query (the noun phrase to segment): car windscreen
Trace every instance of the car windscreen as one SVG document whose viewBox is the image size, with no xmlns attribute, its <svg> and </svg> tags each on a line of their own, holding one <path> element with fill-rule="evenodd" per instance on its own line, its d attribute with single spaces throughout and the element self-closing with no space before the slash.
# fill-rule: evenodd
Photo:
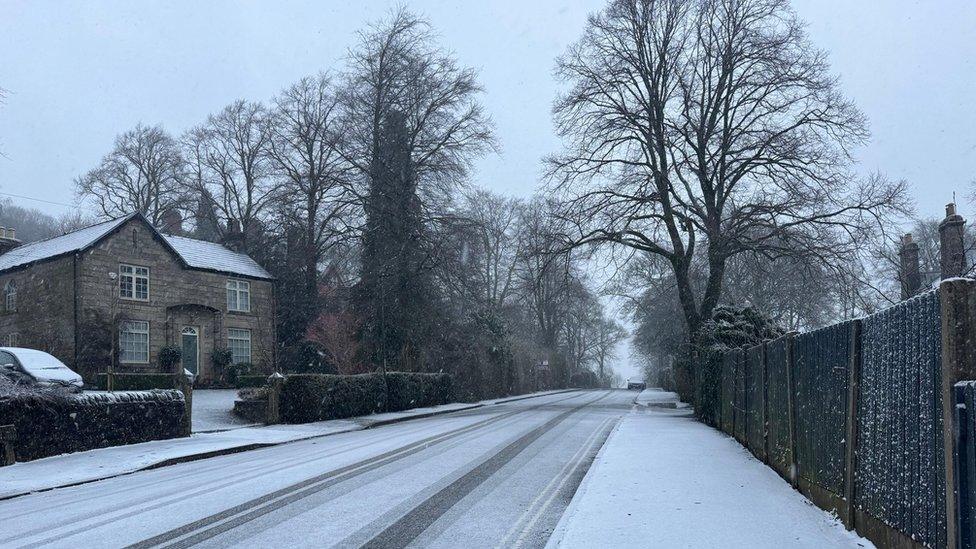
<svg viewBox="0 0 976 549">
<path fill-rule="evenodd" d="M 39 351 L 27 349 L 20 349 L 15 351 L 10 351 L 18 360 L 22 369 L 32 376 L 38 379 L 57 381 L 74 381 L 78 380 L 80 376 L 71 370 L 56 358 L 46 353 Z"/>
</svg>

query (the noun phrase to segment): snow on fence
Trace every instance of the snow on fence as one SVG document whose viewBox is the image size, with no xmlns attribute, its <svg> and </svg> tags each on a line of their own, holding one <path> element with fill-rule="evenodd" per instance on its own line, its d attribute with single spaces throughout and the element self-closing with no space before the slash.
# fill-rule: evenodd
<svg viewBox="0 0 976 549">
<path fill-rule="evenodd" d="M 944 468 L 940 392 L 942 359 L 941 346 L 941 313 L 937 292 L 928 292 L 863 320 L 861 340 L 862 351 L 859 378 L 856 505 L 858 509 L 929 545 L 945 545 Z"/>
<path fill-rule="evenodd" d="M 953 279 L 938 288 L 863 319 L 845 322 L 803 334 L 791 334 L 752 348 L 727 350 L 714 364 L 718 364 L 717 387 L 699 394 L 715 394 L 721 401 L 710 406 L 719 416 L 708 420 L 739 441 L 822 508 L 836 512 L 843 522 L 881 547 L 974 547 L 976 542 L 976 343 L 976 280 Z M 951 394 L 954 383 L 963 380 L 975 380 L 961 385 Z"/>
</svg>

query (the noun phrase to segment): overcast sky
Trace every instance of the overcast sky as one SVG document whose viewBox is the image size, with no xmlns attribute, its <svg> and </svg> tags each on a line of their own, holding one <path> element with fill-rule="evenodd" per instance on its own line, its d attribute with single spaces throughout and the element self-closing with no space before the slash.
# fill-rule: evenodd
<svg viewBox="0 0 976 549">
<path fill-rule="evenodd" d="M 57 2 L 0 0 L 0 86 L 9 91 L 0 119 L 0 192 L 65 204 L 73 203 L 72 179 L 95 165 L 117 135 L 139 123 L 160 124 L 176 135 L 236 99 L 266 100 L 298 77 L 339 68 L 358 28 L 384 15 L 396 1 L 139 2 Z M 910 182 L 921 215 L 938 216 L 954 191 L 964 197 L 976 175 L 976 7 L 974 0 L 908 1 L 795 0 L 794 7 L 808 24 L 813 43 L 828 51 L 843 89 L 871 119 L 872 143 L 858 152 L 862 173 L 879 171 Z M 538 183 L 541 157 L 559 147 L 550 123 L 550 107 L 557 87 L 552 77 L 553 59 L 580 35 L 587 14 L 605 5 L 601 0 L 467 1 L 417 0 L 405 4 L 429 18 L 441 36 L 441 44 L 455 51 L 460 63 L 477 69 L 485 89 L 484 104 L 495 121 L 502 152 L 479 161 L 474 183 L 519 196 L 530 194 Z M 15 199 L 18 203 L 58 214 L 69 206 Z M 962 214 L 976 220 L 976 205 L 962 205 Z"/>
</svg>

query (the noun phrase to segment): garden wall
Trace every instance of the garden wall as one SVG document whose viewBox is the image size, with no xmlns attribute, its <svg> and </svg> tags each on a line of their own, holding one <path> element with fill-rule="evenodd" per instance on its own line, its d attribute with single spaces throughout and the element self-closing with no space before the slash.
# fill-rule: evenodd
<svg viewBox="0 0 976 549">
<path fill-rule="evenodd" d="M 184 436 L 185 428 L 183 421 L 186 410 L 183 393 L 175 390 L 155 390 L 151 391 L 104 393 L 67 394 L 50 391 L 20 391 L 0 395 L 0 425 L 13 425 L 17 436 L 14 445 L 16 461 L 27 461 L 54 455 Z"/>
</svg>

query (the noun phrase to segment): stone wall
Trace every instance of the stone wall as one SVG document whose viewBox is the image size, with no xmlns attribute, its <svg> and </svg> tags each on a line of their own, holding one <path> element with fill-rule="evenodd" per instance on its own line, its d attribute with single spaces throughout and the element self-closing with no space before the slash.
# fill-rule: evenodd
<svg viewBox="0 0 976 549">
<path fill-rule="evenodd" d="M 6 273 L 0 276 L 0 291 L 11 281 L 17 285 L 17 311 L 6 311 L 4 295 L 0 292 L 0 345 L 7 345 L 9 335 L 16 334 L 18 346 L 40 349 L 62 358 L 68 358 L 70 363 L 74 357 L 74 322 L 73 257 L 69 256 L 42 263 L 29 268 Z"/>
</svg>

